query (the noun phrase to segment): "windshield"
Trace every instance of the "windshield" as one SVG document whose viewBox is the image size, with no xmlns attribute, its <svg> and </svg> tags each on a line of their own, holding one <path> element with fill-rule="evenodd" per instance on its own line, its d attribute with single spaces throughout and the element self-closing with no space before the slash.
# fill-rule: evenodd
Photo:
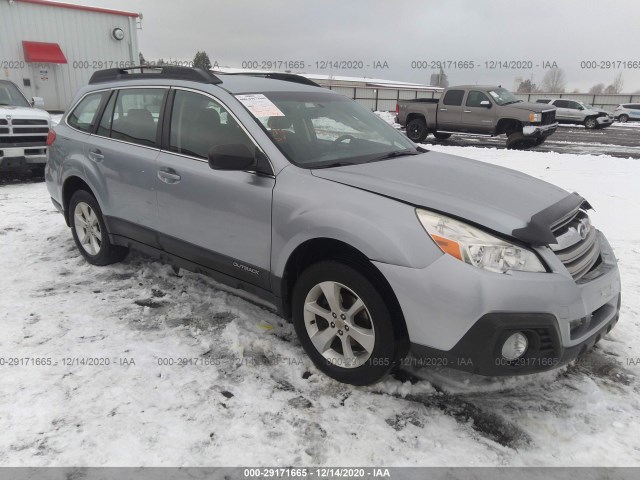
<svg viewBox="0 0 640 480">
<path fill-rule="evenodd" d="M 343 96 L 324 92 L 271 92 L 262 94 L 237 95 L 270 136 L 271 140 L 292 163 L 304 168 L 321 168 L 374 161 L 404 155 L 418 154 L 418 151 L 413 143 L 373 113 L 359 104 Z M 258 98 L 259 108 L 247 102 L 250 96 L 254 102 Z"/>
<path fill-rule="evenodd" d="M 0 81 L 0 106 L 10 106 L 29 107 L 31 106 L 16 86 L 12 83 L 4 81 Z"/>
<path fill-rule="evenodd" d="M 517 98 L 509 91 L 503 88 L 498 88 L 489 91 L 489 94 L 494 98 L 495 102 L 499 105 L 506 105 L 514 103 L 523 102 Z"/>
<path fill-rule="evenodd" d="M 577 102 L 581 105 L 586 109 L 593 110 L 595 109 L 592 105 L 584 103 L 585 102 Z"/>
</svg>

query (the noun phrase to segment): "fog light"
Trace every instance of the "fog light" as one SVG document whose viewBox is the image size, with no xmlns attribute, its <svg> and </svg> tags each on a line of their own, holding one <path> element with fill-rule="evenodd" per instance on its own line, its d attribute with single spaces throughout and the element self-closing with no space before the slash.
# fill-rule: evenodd
<svg viewBox="0 0 640 480">
<path fill-rule="evenodd" d="M 512 361 L 517 359 L 521 357 L 526 352 L 528 345 L 527 337 L 521 332 L 517 332 L 508 337 L 504 343 L 502 349 L 502 356 L 507 360 Z"/>
</svg>

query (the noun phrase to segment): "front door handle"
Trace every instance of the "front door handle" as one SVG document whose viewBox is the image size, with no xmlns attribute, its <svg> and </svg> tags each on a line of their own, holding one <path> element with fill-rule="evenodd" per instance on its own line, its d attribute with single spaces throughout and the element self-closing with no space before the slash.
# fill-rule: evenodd
<svg viewBox="0 0 640 480">
<path fill-rule="evenodd" d="M 174 170 L 170 168 L 165 168 L 158 170 L 157 174 L 159 179 L 164 182 L 170 184 L 177 183 L 181 181 L 181 176 Z"/>
<path fill-rule="evenodd" d="M 440 111 L 447 111 L 447 109 L 445 108 L 440 108 Z"/>
<path fill-rule="evenodd" d="M 104 156 L 99 149 L 93 149 L 88 152 L 88 154 L 89 158 L 94 161 L 99 162 L 103 160 Z"/>
<path fill-rule="evenodd" d="M 470 110 L 463 110 L 464 113 L 472 113 L 472 111 Z"/>
</svg>

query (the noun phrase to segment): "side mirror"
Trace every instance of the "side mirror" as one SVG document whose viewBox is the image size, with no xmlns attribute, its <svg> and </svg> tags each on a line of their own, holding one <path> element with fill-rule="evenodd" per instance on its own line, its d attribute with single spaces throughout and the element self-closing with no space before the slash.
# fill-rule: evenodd
<svg viewBox="0 0 640 480">
<path fill-rule="evenodd" d="M 484 100 L 480 102 L 480 106 L 483 107 L 487 108 L 491 108 L 491 104 L 490 101 L 486 100 Z"/>
<path fill-rule="evenodd" d="M 211 148 L 208 153 L 208 162 L 211 168 L 215 170 L 242 171 L 249 169 L 256 166 L 256 155 L 245 144 L 222 144 Z"/>
<path fill-rule="evenodd" d="M 32 107 L 42 109 L 44 109 L 44 99 L 41 97 L 32 97 L 31 102 L 30 102 Z"/>
</svg>

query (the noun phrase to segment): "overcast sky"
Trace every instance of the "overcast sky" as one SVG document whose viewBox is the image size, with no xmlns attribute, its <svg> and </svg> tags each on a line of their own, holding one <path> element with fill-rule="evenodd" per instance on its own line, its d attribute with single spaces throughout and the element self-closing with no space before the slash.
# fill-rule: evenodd
<svg viewBox="0 0 640 480">
<path fill-rule="evenodd" d="M 233 1 L 209 0 L 71 0 L 76 3 L 143 12 L 142 29 L 139 33 L 140 48 L 147 60 L 164 59 L 191 60 L 197 50 L 205 50 L 212 61 L 222 66 L 241 67 L 243 61 L 305 61 L 305 72 L 383 78 L 401 81 L 428 83 L 432 69 L 411 69 L 411 61 L 418 60 L 431 61 L 474 61 L 474 69 L 445 69 L 451 83 L 500 83 L 511 89 L 517 77 L 528 78 L 539 84 L 544 74 L 544 62 L 555 62 L 566 74 L 567 92 L 577 88 L 583 91 L 600 82 L 611 84 L 618 71 L 624 72 L 624 92 L 640 91 L 640 51 L 637 38 L 640 15 L 640 0 L 446 0 L 316 0 L 237 0 Z M 315 63 L 328 60 L 362 61 L 365 66 L 362 70 L 323 70 Z M 581 61 L 614 61 L 636 61 L 636 68 L 581 69 Z M 502 68 L 489 69 L 484 62 L 531 61 L 534 69 L 514 70 Z M 373 69 L 374 62 L 387 63 L 389 68 Z"/>
</svg>

